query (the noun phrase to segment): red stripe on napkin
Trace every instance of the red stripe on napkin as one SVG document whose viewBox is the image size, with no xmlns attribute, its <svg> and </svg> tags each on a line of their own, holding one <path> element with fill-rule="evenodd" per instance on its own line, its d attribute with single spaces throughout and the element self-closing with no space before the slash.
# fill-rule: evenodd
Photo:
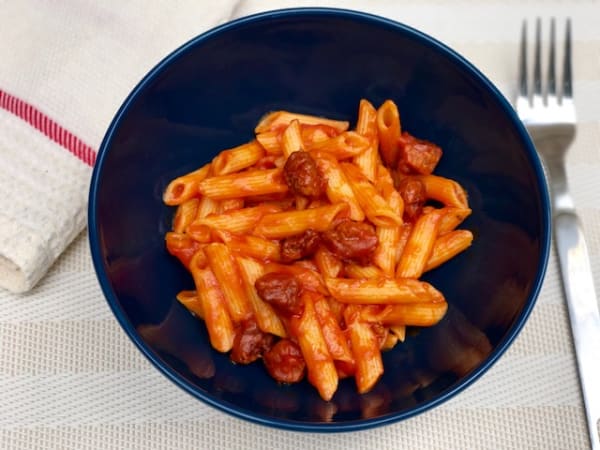
<svg viewBox="0 0 600 450">
<path fill-rule="evenodd" d="M 66 149 L 82 161 L 90 166 L 94 165 L 96 158 L 96 154 L 95 150 L 72 133 L 61 126 L 56 122 L 30 104 L 12 95 L 0 90 L 0 108 L 4 109 L 15 115 L 28 123 L 36 129 Z"/>
</svg>

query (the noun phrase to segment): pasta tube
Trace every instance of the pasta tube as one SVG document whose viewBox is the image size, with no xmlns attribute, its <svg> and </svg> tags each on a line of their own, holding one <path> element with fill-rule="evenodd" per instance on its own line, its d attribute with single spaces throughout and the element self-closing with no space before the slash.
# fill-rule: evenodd
<svg viewBox="0 0 600 450">
<path fill-rule="evenodd" d="M 359 279 L 325 278 L 324 280 L 327 288 L 332 297 L 343 303 L 366 304 L 386 304 L 409 303 L 438 302 L 445 300 L 442 293 L 426 282 L 410 279 L 389 279 L 385 278 L 373 279 Z"/>
</svg>

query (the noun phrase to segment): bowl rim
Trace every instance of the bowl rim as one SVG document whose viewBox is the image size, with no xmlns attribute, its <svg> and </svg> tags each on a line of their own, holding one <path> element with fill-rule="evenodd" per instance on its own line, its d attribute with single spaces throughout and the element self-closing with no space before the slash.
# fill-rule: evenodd
<svg viewBox="0 0 600 450">
<path fill-rule="evenodd" d="M 551 231 L 550 202 L 547 184 L 540 158 L 525 128 L 510 103 L 486 76 L 465 58 L 440 41 L 412 27 L 391 19 L 362 11 L 341 8 L 319 7 L 294 7 L 266 11 L 242 17 L 214 27 L 194 37 L 171 52 L 153 67 L 137 84 L 122 103 L 110 124 L 99 148 L 90 183 L 88 205 L 88 236 L 92 259 L 97 278 L 106 300 L 115 317 L 129 338 L 153 366 L 177 386 L 201 401 L 233 416 L 259 424 L 292 431 L 315 432 L 343 432 L 363 430 L 404 420 L 430 410 L 452 398 L 470 386 L 486 372 L 508 348 L 522 329 L 538 298 L 547 268 L 551 244 Z M 407 35 L 444 55 L 469 76 L 491 93 L 504 113 L 510 118 L 526 150 L 526 156 L 535 174 L 540 194 L 542 232 L 540 238 L 540 264 L 527 301 L 519 316 L 515 318 L 507 334 L 485 360 L 459 383 L 452 385 L 436 397 L 407 411 L 387 414 L 376 418 L 354 420 L 340 423 L 332 422 L 310 423 L 275 417 L 248 411 L 203 393 L 164 362 L 143 340 L 127 317 L 111 287 L 103 262 L 98 231 L 97 208 L 96 200 L 103 165 L 115 133 L 130 107 L 144 89 L 171 64 L 195 46 L 223 33 L 253 23 L 294 16 L 298 18 L 304 16 L 337 17 L 383 27 Z"/>
</svg>

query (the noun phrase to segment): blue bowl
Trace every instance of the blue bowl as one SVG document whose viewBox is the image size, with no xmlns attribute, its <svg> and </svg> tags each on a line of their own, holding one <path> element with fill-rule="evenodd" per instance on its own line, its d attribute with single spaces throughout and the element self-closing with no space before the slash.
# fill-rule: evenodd
<svg viewBox="0 0 600 450">
<path fill-rule="evenodd" d="M 191 40 L 163 60 L 138 84 L 119 110 L 103 140 L 93 174 L 89 200 L 89 235 L 94 266 L 103 292 L 119 323 L 142 353 L 169 379 L 197 398 L 224 411 L 261 424 L 301 431 L 351 431 L 390 423 L 419 414 L 453 397 L 485 372 L 507 349 L 526 321 L 538 295 L 547 263 L 550 244 L 549 202 L 540 161 L 523 126 L 499 91 L 471 64 L 440 42 L 397 22 L 358 12 L 330 9 L 295 9 L 263 13 L 222 25 Z M 280 387 L 257 362 L 248 366 L 233 365 L 227 356 L 212 350 L 202 323 L 193 318 L 174 298 L 179 289 L 193 288 L 192 278 L 165 249 L 164 235 L 169 229 L 174 211 L 162 203 L 161 194 L 169 181 L 210 161 L 218 151 L 253 139 L 253 127 L 266 111 L 281 109 L 355 121 L 358 102 L 363 97 L 377 105 L 390 97 L 398 104 L 404 129 L 419 137 L 438 143 L 445 151 L 436 173 L 458 180 L 468 191 L 473 214 L 461 227 L 474 231 L 475 240 L 471 248 L 425 278 L 444 293 L 450 305 L 447 315 L 437 326 L 419 331 L 384 355 L 385 374 L 370 394 L 358 395 L 351 379 L 343 380 L 331 403 L 324 402 L 307 382 Z"/>
</svg>

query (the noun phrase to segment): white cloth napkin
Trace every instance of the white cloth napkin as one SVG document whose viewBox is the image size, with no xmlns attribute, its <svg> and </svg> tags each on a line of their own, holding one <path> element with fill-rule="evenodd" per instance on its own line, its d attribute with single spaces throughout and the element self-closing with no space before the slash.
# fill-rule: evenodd
<svg viewBox="0 0 600 450">
<path fill-rule="evenodd" d="M 112 117 L 128 93 L 147 71 L 172 50 L 197 34 L 230 18 L 236 2 L 224 0 L 210 4 L 189 1 L 154 3 L 150 8 L 142 2 L 42 2 L 14 0 L 0 4 L 0 15 L 4 20 L 0 45 L 0 231 L 0 288 L 21 293 L 32 288 L 85 225 L 88 189 L 95 152 Z M 143 21 L 135 19 L 143 13 Z"/>
</svg>

